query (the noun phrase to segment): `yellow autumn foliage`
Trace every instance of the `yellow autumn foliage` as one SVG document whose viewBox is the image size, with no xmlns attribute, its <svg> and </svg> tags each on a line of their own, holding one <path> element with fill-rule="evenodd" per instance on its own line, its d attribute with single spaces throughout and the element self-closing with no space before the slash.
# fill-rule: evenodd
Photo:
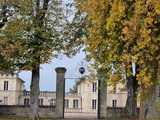
<svg viewBox="0 0 160 120">
<path fill-rule="evenodd" d="M 117 79 L 121 80 L 122 76 L 131 75 L 130 66 L 130 62 L 134 62 L 140 66 L 138 70 L 139 72 L 137 77 L 139 84 L 144 84 L 145 87 L 148 88 L 155 82 L 160 82 L 159 74 L 160 65 L 159 61 L 160 57 L 160 34 L 159 30 L 160 20 L 160 0 L 136 0 L 138 1 L 128 0 L 125 1 L 121 0 L 103 0 L 99 1 L 95 0 L 75 0 L 78 4 L 77 9 L 83 10 L 83 13 L 87 14 L 87 23 L 86 28 L 88 31 L 88 37 L 85 41 L 87 45 L 87 49 L 91 58 L 94 58 L 97 67 L 97 69 L 101 68 L 109 68 L 110 72 L 108 73 L 110 77 L 109 81 L 115 84 Z M 111 72 L 114 69 L 117 73 L 122 75 L 121 78 L 116 78 Z"/>
</svg>

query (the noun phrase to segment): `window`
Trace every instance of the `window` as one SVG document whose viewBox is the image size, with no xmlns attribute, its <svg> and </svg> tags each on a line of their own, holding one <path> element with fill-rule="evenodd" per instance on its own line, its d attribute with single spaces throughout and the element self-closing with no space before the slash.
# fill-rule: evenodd
<svg viewBox="0 0 160 120">
<path fill-rule="evenodd" d="M 97 83 L 96 82 L 94 83 L 93 84 L 92 92 L 97 92 Z"/>
<path fill-rule="evenodd" d="M 4 97 L 4 105 L 8 105 L 8 97 Z"/>
<path fill-rule="evenodd" d="M 92 101 L 92 110 L 96 110 L 97 108 L 97 101 L 98 100 L 94 99 Z"/>
<path fill-rule="evenodd" d="M 56 98 L 55 100 L 54 98 L 50 100 L 50 106 L 55 106 L 56 104 Z"/>
<path fill-rule="evenodd" d="M 78 100 L 73 100 L 73 108 L 78 108 Z"/>
<path fill-rule="evenodd" d="M 69 108 L 69 100 L 67 99 L 65 99 L 65 103 L 64 106 L 65 108 Z"/>
<path fill-rule="evenodd" d="M 8 81 L 4 81 L 4 90 L 8 90 Z"/>
<path fill-rule="evenodd" d="M 24 101 L 24 105 L 30 105 L 30 101 L 29 98 L 25 98 Z"/>
<path fill-rule="evenodd" d="M 112 107 L 117 107 L 117 100 L 113 100 L 112 103 Z"/>
<path fill-rule="evenodd" d="M 39 106 L 43 106 L 43 99 L 38 99 L 38 104 Z"/>
</svg>

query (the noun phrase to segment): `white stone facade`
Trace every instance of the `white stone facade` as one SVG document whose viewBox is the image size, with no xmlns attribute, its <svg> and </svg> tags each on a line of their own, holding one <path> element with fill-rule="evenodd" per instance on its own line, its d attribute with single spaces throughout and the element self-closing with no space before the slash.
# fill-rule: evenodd
<svg viewBox="0 0 160 120">
<path fill-rule="evenodd" d="M 83 112 L 92 113 L 96 113 L 98 108 L 98 78 L 91 78 L 86 76 L 85 79 L 82 79 L 77 82 L 77 93 L 72 94 L 70 93 L 66 93 L 65 96 L 65 103 L 66 111 L 69 110 L 76 110 L 77 108 L 77 112 Z M 0 100 L 1 100 L 0 104 L 13 105 L 29 105 L 30 93 L 29 91 L 24 91 L 23 85 L 24 87 L 24 81 L 16 76 L 17 75 L 7 74 L 9 73 L 0 72 Z M 118 86 L 117 84 L 116 91 L 113 93 L 108 92 L 112 89 L 114 88 L 110 87 L 107 87 L 107 93 L 106 91 L 107 97 L 107 106 L 110 107 L 125 107 L 125 105 L 127 97 L 127 92 L 125 91 L 121 92 L 118 88 L 121 87 L 125 87 L 121 84 L 119 84 Z M 56 103 L 56 92 L 45 91 L 41 91 L 39 97 L 39 105 L 48 106 L 57 104 Z M 71 112 L 73 111 L 69 111 L 67 112 Z"/>
</svg>

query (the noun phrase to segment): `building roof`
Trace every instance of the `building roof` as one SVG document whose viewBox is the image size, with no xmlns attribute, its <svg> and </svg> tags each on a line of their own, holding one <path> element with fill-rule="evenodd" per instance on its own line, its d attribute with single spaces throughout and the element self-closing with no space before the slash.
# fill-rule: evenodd
<svg viewBox="0 0 160 120">
<path fill-rule="evenodd" d="M 0 75 L 4 75 L 2 74 L 8 75 L 12 73 L 1 71 L 0 69 Z"/>
<path fill-rule="evenodd" d="M 81 78 L 76 82 L 77 85 L 81 83 L 81 82 L 93 80 L 98 80 L 98 77 L 95 77 L 85 76 Z"/>
<path fill-rule="evenodd" d="M 24 84 L 25 82 L 25 81 L 18 77 L 17 78 L 17 79 L 23 82 Z"/>
<path fill-rule="evenodd" d="M 17 77 L 15 78 L 21 81 L 22 82 L 26 82 L 17 76 L 19 75 L 12 72 L 8 72 L 0 71 L 0 76 L 10 76 Z"/>
</svg>

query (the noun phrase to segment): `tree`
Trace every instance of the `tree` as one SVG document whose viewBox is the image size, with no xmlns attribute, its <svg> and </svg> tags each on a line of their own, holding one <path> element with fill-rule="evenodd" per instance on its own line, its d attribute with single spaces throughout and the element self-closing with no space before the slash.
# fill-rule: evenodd
<svg viewBox="0 0 160 120">
<path fill-rule="evenodd" d="M 109 79 L 108 74 L 106 77 L 106 72 L 104 74 L 104 71 L 104 70 L 108 72 L 111 73 L 108 71 L 113 71 L 113 69 L 111 69 L 114 65 L 114 69 L 118 68 L 118 66 L 120 66 L 119 71 L 120 71 L 121 68 L 121 72 L 118 72 L 117 70 L 116 75 L 114 74 L 113 73 L 112 78 L 119 78 L 118 80 L 123 78 L 124 79 L 124 73 L 124 67 L 122 70 L 122 65 L 120 64 L 124 64 L 125 63 L 117 59 L 110 61 L 111 62 L 107 65 L 109 66 L 103 64 L 106 64 L 106 61 L 108 54 L 106 47 L 107 44 L 109 44 L 109 43 L 105 43 L 105 40 L 109 38 L 108 37 L 106 27 L 106 21 L 108 14 L 109 7 L 105 7 L 107 6 L 105 1 L 101 1 L 100 5 L 98 2 L 93 1 L 90 3 L 84 3 L 86 5 L 91 4 L 96 6 L 92 7 L 94 6 L 89 7 L 89 9 L 92 9 L 92 13 L 91 11 L 87 12 L 84 10 L 88 9 L 86 6 L 83 10 L 83 6 L 81 6 L 83 3 L 82 1 L 79 1 L 77 7 L 78 5 L 78 9 L 81 9 L 81 13 L 88 14 L 84 16 L 86 16 L 86 19 L 87 19 L 88 16 L 88 22 L 86 21 L 86 31 L 88 34 L 88 35 L 86 34 L 86 42 L 89 47 L 87 48 L 90 53 L 90 55 L 88 55 L 88 59 L 93 58 L 95 59 L 95 63 L 94 65 L 96 69 L 100 69 L 98 70 L 98 74 L 100 74 L 107 79 Z M 130 83 L 128 87 L 129 90 L 128 91 L 133 97 L 129 96 L 127 102 L 126 107 L 128 114 L 128 115 L 133 116 L 137 115 L 137 111 L 136 92 L 136 88 L 138 87 L 135 83 L 134 92 L 133 89 L 133 80 L 136 81 L 136 79 L 132 79 L 133 78 L 133 75 L 129 75 L 125 78 L 129 79 L 129 77 L 132 80 L 129 81 Z M 112 79 L 111 81 L 113 86 L 117 86 L 115 85 L 122 81 L 124 84 L 124 80 L 118 81 L 116 81 L 114 80 L 115 83 L 114 84 Z M 117 54 L 121 54 L 120 51 L 121 50 L 117 51 Z M 122 76 L 118 75 L 117 77 L 117 73 L 119 74 L 123 74 Z M 100 63 L 101 68 L 97 67 Z M 92 36 L 90 33 L 91 29 L 92 31 Z M 94 14 L 97 18 L 94 19 Z M 99 38 L 96 37 L 96 35 L 99 35 Z M 103 71 L 102 73 L 100 73 L 102 69 Z M 122 44 L 119 48 L 124 45 Z M 101 48 L 102 44 L 104 46 Z M 91 38 L 89 37 L 93 37 L 93 39 Z M 95 27 L 97 28 L 92 28 Z M 95 39 L 97 40 L 92 40 Z M 112 63 L 112 67 L 111 65 Z"/>
<path fill-rule="evenodd" d="M 132 66 L 130 63 L 133 62 L 139 66 L 138 71 L 139 72 L 136 76 L 140 89 L 144 92 L 140 92 L 141 105 L 140 110 L 140 120 L 148 119 L 151 117 L 157 119 L 158 116 L 156 103 L 158 95 L 158 91 L 160 63 L 159 58 L 160 60 L 160 31 L 159 27 L 160 23 L 160 1 L 152 0 L 137 0 L 139 1 L 131 0 L 111 0 L 103 0 L 99 1 L 93 0 L 88 1 L 86 0 L 78 0 L 78 4 L 77 9 L 82 9 L 83 13 L 88 15 L 87 20 L 86 28 L 88 33 L 88 37 L 85 41 L 87 45 L 87 50 L 90 52 L 89 57 L 95 60 L 94 65 L 96 68 L 105 69 L 108 71 L 110 78 L 109 82 L 112 82 L 113 85 L 121 82 L 125 82 L 122 79 L 116 80 L 112 78 L 117 77 L 124 77 L 129 78 L 132 74 L 130 70 Z M 112 74 L 113 71 L 116 72 L 116 76 Z"/>
<path fill-rule="evenodd" d="M 13 66 L 13 62 L 9 60 L 5 59 L 5 58 L 0 52 L 0 70 L 7 72 L 13 72 L 13 68 L 10 66 Z M 7 7 L 6 0 L 3 0 L 1 5 L 0 14 L 0 19 L 1 17 L 0 22 L 0 28 L 4 28 L 3 27 L 7 21 L 7 11 L 8 11 Z"/>
<path fill-rule="evenodd" d="M 74 84 L 73 88 L 71 88 L 69 89 L 69 93 L 77 93 L 77 84 L 75 82 L 75 86 Z"/>
<path fill-rule="evenodd" d="M 31 112 L 30 117 L 34 120 L 39 119 L 38 110 L 39 81 L 40 75 L 39 73 L 40 69 L 40 65 L 45 63 L 49 63 L 52 58 L 57 57 L 62 54 L 66 55 L 70 57 L 76 53 L 78 48 L 74 43 L 74 41 L 70 42 L 70 35 L 74 33 L 69 30 L 70 24 L 67 18 L 67 12 L 69 12 L 68 8 L 65 6 L 61 0 L 52 1 L 46 0 L 28 0 L 24 1 L 18 0 L 14 0 L 10 1 L 8 0 L 6 4 L 8 9 L 13 13 L 8 17 L 7 21 L 4 26 L 0 30 L 0 51 L 6 60 L 14 61 L 12 67 L 17 70 L 31 70 L 32 71 L 30 90 L 31 88 L 30 99 L 31 103 L 30 104 Z"/>
</svg>

